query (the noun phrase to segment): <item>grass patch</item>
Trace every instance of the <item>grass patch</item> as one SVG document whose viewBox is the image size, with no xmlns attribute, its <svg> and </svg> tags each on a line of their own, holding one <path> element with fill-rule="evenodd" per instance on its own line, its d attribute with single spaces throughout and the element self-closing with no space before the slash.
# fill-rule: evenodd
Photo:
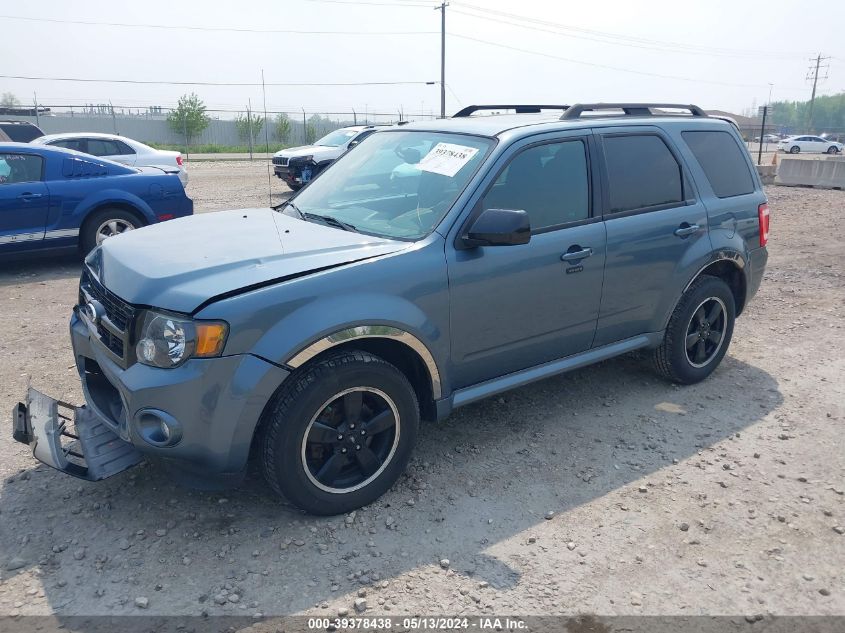
<svg viewBox="0 0 845 633">
<path fill-rule="evenodd" d="M 188 147 L 189 153 L 200 154 L 235 153 L 249 153 L 249 146 L 244 145 L 195 144 Z M 186 149 L 184 145 L 175 144 L 153 143 L 146 143 L 155 149 L 178 151 L 184 153 Z M 271 143 L 269 147 L 270 153 L 274 153 L 292 145 L 283 145 L 276 143 Z M 267 147 L 263 144 L 256 144 L 253 148 L 253 153 L 264 153 Z"/>
</svg>

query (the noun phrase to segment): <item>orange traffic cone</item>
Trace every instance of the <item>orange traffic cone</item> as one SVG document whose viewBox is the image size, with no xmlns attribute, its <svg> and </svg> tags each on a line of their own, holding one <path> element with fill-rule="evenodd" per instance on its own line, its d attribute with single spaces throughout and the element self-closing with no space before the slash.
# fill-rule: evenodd
<svg viewBox="0 0 845 633">
<path fill-rule="evenodd" d="M 771 164 L 776 166 L 778 163 L 778 154 L 777 150 L 775 150 L 771 163 Z"/>
</svg>

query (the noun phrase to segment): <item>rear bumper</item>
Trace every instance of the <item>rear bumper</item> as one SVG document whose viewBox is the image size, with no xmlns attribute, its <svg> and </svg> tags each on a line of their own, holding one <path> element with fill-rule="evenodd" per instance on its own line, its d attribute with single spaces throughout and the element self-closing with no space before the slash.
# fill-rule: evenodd
<svg viewBox="0 0 845 633">
<path fill-rule="evenodd" d="M 747 284 L 746 304 L 755 296 L 761 284 L 764 274 L 768 258 L 767 247 L 761 247 L 749 252 Z"/>
</svg>

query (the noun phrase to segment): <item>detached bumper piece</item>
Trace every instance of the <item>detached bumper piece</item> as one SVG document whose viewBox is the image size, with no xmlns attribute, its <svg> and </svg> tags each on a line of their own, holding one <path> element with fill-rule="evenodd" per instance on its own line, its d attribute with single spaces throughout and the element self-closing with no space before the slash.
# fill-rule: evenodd
<svg viewBox="0 0 845 633">
<path fill-rule="evenodd" d="M 87 406 L 76 407 L 49 397 L 30 387 L 26 403 L 19 403 L 13 410 L 13 439 L 32 447 L 34 456 L 40 461 L 67 474 L 91 481 L 98 481 L 123 471 L 139 463 L 144 458 L 132 445 L 121 439 L 110 429 Z"/>
</svg>

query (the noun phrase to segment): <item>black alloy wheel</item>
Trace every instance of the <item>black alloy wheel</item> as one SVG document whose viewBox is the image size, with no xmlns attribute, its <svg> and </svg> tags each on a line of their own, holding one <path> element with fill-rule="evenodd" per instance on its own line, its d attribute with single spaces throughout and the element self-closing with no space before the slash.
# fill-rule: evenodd
<svg viewBox="0 0 845 633">
<path fill-rule="evenodd" d="M 401 428 L 400 419 L 396 405 L 386 393 L 372 387 L 355 387 L 338 393 L 325 403 L 311 421 L 303 439 L 301 456 L 307 475 L 314 485 L 324 491 L 334 493 L 351 492 L 365 486 L 379 475 L 390 461 L 399 441 Z"/>
<path fill-rule="evenodd" d="M 724 337 L 727 314 L 726 308 L 722 300 L 717 297 L 710 297 L 703 301 L 693 313 L 686 331 L 685 345 L 687 360 L 693 367 L 700 368 L 708 364 L 716 355 L 721 347 Z"/>
</svg>

